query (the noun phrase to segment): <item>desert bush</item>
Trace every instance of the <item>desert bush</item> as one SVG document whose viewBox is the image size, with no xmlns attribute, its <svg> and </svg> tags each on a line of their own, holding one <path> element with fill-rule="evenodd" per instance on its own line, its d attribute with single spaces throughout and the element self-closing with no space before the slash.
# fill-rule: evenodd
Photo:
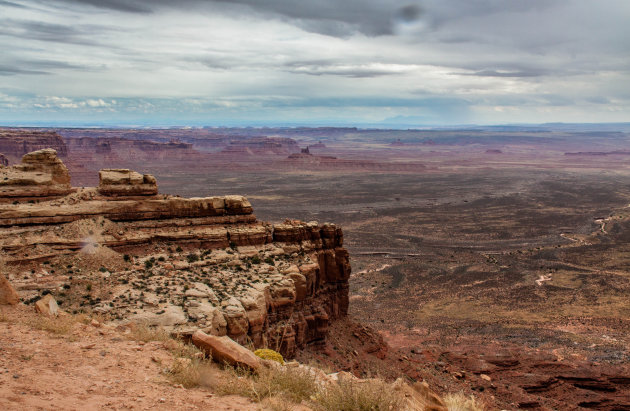
<svg viewBox="0 0 630 411">
<path fill-rule="evenodd" d="M 195 253 L 191 253 L 187 255 L 187 261 L 190 263 L 195 262 L 199 260 L 199 256 Z"/>
<path fill-rule="evenodd" d="M 254 351 L 254 354 L 260 358 L 275 361 L 283 365 L 284 365 L 284 360 L 281 354 L 276 351 L 269 349 L 258 349 Z"/>
<path fill-rule="evenodd" d="M 173 364 L 167 372 L 169 379 L 175 384 L 180 384 L 185 388 L 191 388 L 203 385 L 207 385 L 206 379 L 209 371 L 212 367 L 209 360 L 196 358 L 179 357 L 174 360 Z"/>
<path fill-rule="evenodd" d="M 346 378 L 341 378 L 337 383 L 329 384 L 316 395 L 314 399 L 316 407 L 323 410 L 350 411 L 380 411 L 399 410 L 403 408 L 402 398 L 391 388 L 390 384 L 378 379 L 374 379 L 361 381 L 356 381 Z"/>
<path fill-rule="evenodd" d="M 460 393 L 449 394 L 444 397 L 444 401 L 449 411 L 484 411 L 484 408 L 472 395 L 468 397 L 463 394 L 463 392 L 458 392 Z"/>
<path fill-rule="evenodd" d="M 215 391 L 221 395 L 240 395 L 251 399 L 260 402 L 267 398 L 278 397 L 284 398 L 292 402 L 299 403 L 312 397 L 317 394 L 318 387 L 315 378 L 312 374 L 305 370 L 299 368 L 279 367 L 263 368 L 257 374 L 253 374 L 237 369 L 227 369 L 227 373 L 228 377 L 216 382 Z"/>
</svg>

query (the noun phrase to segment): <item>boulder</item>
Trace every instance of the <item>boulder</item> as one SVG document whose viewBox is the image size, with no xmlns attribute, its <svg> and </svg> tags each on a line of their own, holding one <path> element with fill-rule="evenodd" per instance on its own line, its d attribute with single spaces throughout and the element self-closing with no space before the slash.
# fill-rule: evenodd
<svg viewBox="0 0 630 411">
<path fill-rule="evenodd" d="M 56 317 L 59 313 L 59 308 L 55 299 L 51 294 L 47 294 L 42 298 L 35 303 L 35 311 L 39 313 L 51 317 Z"/>
<path fill-rule="evenodd" d="M 127 169 L 103 169 L 99 171 L 99 185 L 98 190 L 100 194 L 107 196 L 141 196 L 156 195 L 158 192 L 157 182 L 154 176 L 147 174 L 143 175 L 134 171 Z"/>
<path fill-rule="evenodd" d="M 226 363 L 233 366 L 246 368 L 255 371 L 259 369 L 262 365 L 260 359 L 251 351 L 236 342 L 227 336 L 218 337 L 209 335 L 198 329 L 192 336 L 192 340 L 193 344 L 211 356 L 214 361 L 221 363 Z"/>
<path fill-rule="evenodd" d="M 19 296 L 13 287 L 10 283 L 4 276 L 5 275 L 0 274 L 0 305 L 14 305 L 18 304 L 20 300 Z"/>
</svg>

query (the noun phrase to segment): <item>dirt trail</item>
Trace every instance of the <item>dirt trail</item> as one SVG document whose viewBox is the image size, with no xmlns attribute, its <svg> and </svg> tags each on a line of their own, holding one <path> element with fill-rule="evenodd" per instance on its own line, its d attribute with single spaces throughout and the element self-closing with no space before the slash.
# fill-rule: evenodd
<svg viewBox="0 0 630 411">
<path fill-rule="evenodd" d="M 257 406 L 245 398 L 237 397 L 215 397 L 210 391 L 200 388 L 190 389 L 174 386 L 162 372 L 173 360 L 173 356 L 163 346 L 161 342 L 142 343 L 126 339 L 118 331 L 79 323 L 66 335 L 57 335 L 25 325 L 25 319 L 35 316 L 26 307 L 6 309 L 2 308 L 2 320 L 0 324 L 0 410 L 47 410 L 51 409 L 72 410 L 191 410 L 199 409 L 226 410 L 257 410 Z"/>
</svg>

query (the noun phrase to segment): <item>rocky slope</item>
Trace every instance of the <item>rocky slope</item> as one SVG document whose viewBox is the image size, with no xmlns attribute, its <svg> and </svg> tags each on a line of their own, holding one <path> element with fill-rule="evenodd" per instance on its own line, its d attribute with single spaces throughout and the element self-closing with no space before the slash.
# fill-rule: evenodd
<svg viewBox="0 0 630 411">
<path fill-rule="evenodd" d="M 291 357 L 298 347 L 324 343 L 330 320 L 347 315 L 350 265 L 341 230 L 334 225 L 291 221 L 274 225 L 257 220 L 247 199 L 240 196 L 184 198 L 158 194 L 156 181 L 152 176 L 119 169 L 101 171 L 99 188 L 70 189 L 67 171 L 52 149 L 26 155 L 21 166 L 2 170 L 6 177 L 5 183 L 12 191 L 0 191 L 0 196 L 11 200 L 0 205 L 0 248 L 10 281 L 26 303 L 34 302 L 44 294 L 52 293 L 65 311 L 95 311 L 107 318 L 122 322 L 131 321 L 164 326 L 174 332 L 188 334 L 199 328 L 213 335 L 228 335 L 239 342 L 274 348 Z M 50 182 L 60 183 L 67 192 L 58 191 L 51 198 Z M 38 167 L 37 179 L 28 177 L 33 171 L 28 167 Z"/>
</svg>

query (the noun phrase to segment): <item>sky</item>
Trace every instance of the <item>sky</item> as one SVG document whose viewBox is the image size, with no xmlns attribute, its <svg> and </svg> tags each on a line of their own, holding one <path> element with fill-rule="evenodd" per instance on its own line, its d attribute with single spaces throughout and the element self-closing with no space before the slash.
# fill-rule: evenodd
<svg viewBox="0 0 630 411">
<path fill-rule="evenodd" d="M 0 125 L 262 125 L 412 125 L 503 124 L 559 122 L 630 122 L 630 0 L 615 0 L 177 0 L 0 0 Z"/>
</svg>

